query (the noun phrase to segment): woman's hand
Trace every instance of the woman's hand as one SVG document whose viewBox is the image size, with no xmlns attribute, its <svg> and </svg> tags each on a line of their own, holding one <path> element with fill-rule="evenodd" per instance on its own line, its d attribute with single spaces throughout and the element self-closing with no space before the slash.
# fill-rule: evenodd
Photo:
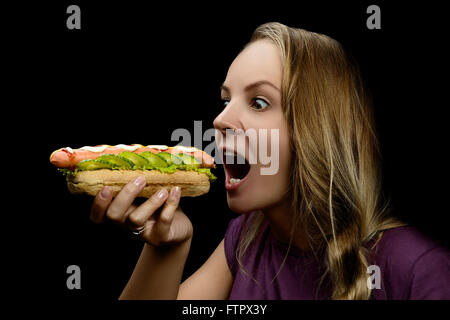
<svg viewBox="0 0 450 320">
<path fill-rule="evenodd" d="M 126 185 L 113 200 L 111 188 L 105 186 L 96 196 L 91 208 L 90 219 L 97 223 L 110 220 L 133 231 L 138 231 L 142 239 L 152 246 L 161 246 L 165 244 L 184 242 L 192 237 L 193 233 L 193 228 L 191 222 L 179 207 L 179 203 L 181 191 L 179 187 L 174 187 L 168 192 L 165 188 L 161 189 L 154 194 L 147 200 L 139 206 L 134 205 L 133 202 L 137 196 L 145 186 L 145 179 L 142 177 L 138 177 Z"/>
</svg>

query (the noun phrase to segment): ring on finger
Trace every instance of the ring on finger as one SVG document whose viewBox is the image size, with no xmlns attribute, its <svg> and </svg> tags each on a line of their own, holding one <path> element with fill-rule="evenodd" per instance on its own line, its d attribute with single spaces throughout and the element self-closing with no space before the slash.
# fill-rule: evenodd
<svg viewBox="0 0 450 320">
<path fill-rule="evenodd" d="M 142 226 L 133 230 L 132 231 L 133 234 L 135 235 L 139 235 L 144 231 L 145 227 L 146 226 Z"/>
</svg>

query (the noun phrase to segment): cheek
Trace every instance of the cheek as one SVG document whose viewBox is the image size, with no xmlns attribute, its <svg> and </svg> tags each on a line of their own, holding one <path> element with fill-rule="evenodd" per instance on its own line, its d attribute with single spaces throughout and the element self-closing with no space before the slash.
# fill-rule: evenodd
<svg viewBox="0 0 450 320">
<path fill-rule="evenodd" d="M 273 164 L 271 164 L 272 170 L 270 170 L 276 174 L 266 175 L 262 175 L 260 171 L 253 183 L 259 192 L 259 196 L 263 199 L 265 204 L 268 206 L 283 200 L 289 187 L 291 168 L 291 160 L 290 162 L 291 154 L 289 144 L 287 139 L 285 139 L 280 129 L 279 147 L 275 149 L 278 153 L 278 157 L 272 157 Z M 263 166 L 258 166 L 259 171 Z"/>
</svg>

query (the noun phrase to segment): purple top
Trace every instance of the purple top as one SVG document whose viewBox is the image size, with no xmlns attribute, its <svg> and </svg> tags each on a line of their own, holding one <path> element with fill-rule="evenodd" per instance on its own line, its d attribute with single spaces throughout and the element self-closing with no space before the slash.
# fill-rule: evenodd
<svg viewBox="0 0 450 320">
<path fill-rule="evenodd" d="M 320 278 L 324 269 L 312 253 L 292 247 L 283 267 L 276 278 L 272 281 L 282 262 L 288 246 L 276 240 L 266 222 L 256 241 L 248 250 L 243 258 L 243 264 L 247 272 L 256 279 L 257 283 L 240 270 L 235 255 L 244 216 L 242 215 L 230 221 L 225 236 L 225 253 L 228 264 L 234 277 L 234 281 L 229 299 L 240 299 L 244 300 L 261 299 L 331 299 L 331 286 L 326 278 L 319 287 Z M 405 226 L 386 230 L 376 246 L 371 252 L 368 264 L 380 266 L 380 289 L 373 288 L 371 299 L 450 299 L 450 251 L 439 243 L 427 237 L 412 226 Z M 375 274 L 372 269 L 368 277 Z M 375 280 L 371 283 L 376 284 Z"/>
</svg>

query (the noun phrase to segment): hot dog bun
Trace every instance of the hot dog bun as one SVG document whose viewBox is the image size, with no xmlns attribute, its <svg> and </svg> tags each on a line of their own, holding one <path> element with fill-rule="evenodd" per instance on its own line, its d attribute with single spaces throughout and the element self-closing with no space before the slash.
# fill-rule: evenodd
<svg viewBox="0 0 450 320">
<path fill-rule="evenodd" d="M 105 186 L 110 186 L 115 196 L 123 187 L 138 176 L 143 176 L 146 180 L 146 185 L 138 197 L 150 197 L 160 188 L 170 189 L 178 185 L 181 189 L 181 196 L 195 197 L 209 192 L 210 182 L 216 179 L 209 169 L 215 168 L 214 159 L 208 154 L 194 147 L 152 145 L 144 146 L 139 144 L 127 145 L 122 144 L 113 146 L 108 145 L 88 146 L 76 149 L 68 147 L 58 149 L 51 154 L 50 161 L 61 173 L 65 174 L 69 191 L 74 194 L 85 193 L 94 196 Z"/>
<path fill-rule="evenodd" d="M 101 169 L 103 170 L 81 171 L 74 175 L 67 175 L 67 183 L 69 191 L 74 194 L 86 193 L 90 195 L 94 196 L 105 186 L 110 186 L 115 196 L 125 185 L 138 176 L 143 176 L 146 180 L 146 185 L 143 190 L 138 196 L 148 198 L 152 196 L 155 192 L 161 188 L 165 188 L 169 191 L 173 187 L 178 185 L 181 189 L 181 197 L 196 197 L 208 193 L 210 188 L 210 180 L 206 174 L 193 171 L 176 170 L 174 173 L 162 173 L 157 170 L 117 170 Z"/>
</svg>

